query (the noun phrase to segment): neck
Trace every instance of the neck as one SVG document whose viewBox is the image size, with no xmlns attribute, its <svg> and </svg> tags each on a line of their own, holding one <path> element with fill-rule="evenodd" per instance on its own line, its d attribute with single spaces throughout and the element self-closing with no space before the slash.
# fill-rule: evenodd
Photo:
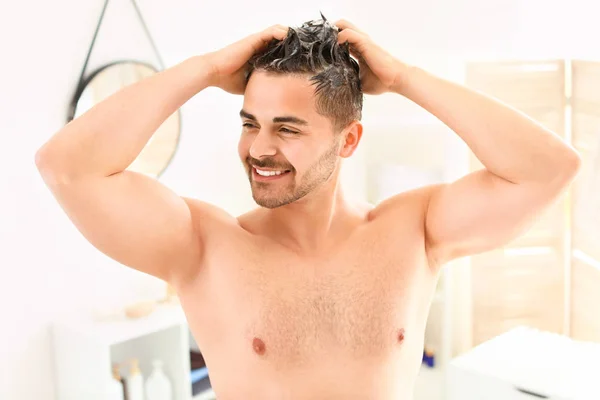
<svg viewBox="0 0 600 400">
<path fill-rule="evenodd" d="M 340 234 L 348 231 L 349 218 L 346 218 L 352 213 L 351 206 L 343 195 L 337 177 L 338 173 L 334 173 L 332 177 L 320 187 L 301 199 L 287 205 L 273 209 L 268 211 L 269 227 L 279 240 L 303 253 L 314 253 L 334 243 Z"/>
</svg>

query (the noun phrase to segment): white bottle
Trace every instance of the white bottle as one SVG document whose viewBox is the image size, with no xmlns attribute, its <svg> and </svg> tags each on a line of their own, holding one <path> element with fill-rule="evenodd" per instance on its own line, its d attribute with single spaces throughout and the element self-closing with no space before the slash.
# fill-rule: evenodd
<svg viewBox="0 0 600 400">
<path fill-rule="evenodd" d="M 162 360 L 155 360 L 152 362 L 153 370 L 147 380 L 145 388 L 147 396 L 146 400 L 172 400 L 172 384 L 164 372 Z"/>
<path fill-rule="evenodd" d="M 127 394 L 128 400 L 144 400 L 144 387 L 143 378 L 141 372 L 139 368 L 139 363 L 137 359 L 131 361 L 131 366 L 126 386 L 127 388 Z"/>
<path fill-rule="evenodd" d="M 113 365 L 112 370 L 112 377 L 109 382 L 107 390 L 108 394 L 108 400 L 124 400 L 124 389 L 120 379 L 121 379 L 119 372 L 119 365 Z"/>
</svg>

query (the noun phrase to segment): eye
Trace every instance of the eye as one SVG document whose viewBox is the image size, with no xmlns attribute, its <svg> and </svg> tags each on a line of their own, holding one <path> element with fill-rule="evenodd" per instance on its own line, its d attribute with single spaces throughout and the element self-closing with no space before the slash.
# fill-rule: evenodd
<svg viewBox="0 0 600 400">
<path fill-rule="evenodd" d="M 297 134 L 297 132 L 290 130 L 286 128 L 282 127 L 280 130 L 286 133 L 295 134 Z"/>
<path fill-rule="evenodd" d="M 243 125 L 241 126 L 248 128 L 253 128 L 256 127 L 252 124 L 248 123 L 243 123 Z"/>
</svg>

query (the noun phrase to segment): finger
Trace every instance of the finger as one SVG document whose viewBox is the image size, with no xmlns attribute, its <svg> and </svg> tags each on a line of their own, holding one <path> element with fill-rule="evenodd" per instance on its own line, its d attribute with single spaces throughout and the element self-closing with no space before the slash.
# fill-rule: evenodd
<svg viewBox="0 0 600 400">
<path fill-rule="evenodd" d="M 265 48 L 273 39 L 280 40 L 284 40 L 287 36 L 289 28 L 282 25 L 274 25 L 250 37 L 252 47 L 254 52 L 257 52 Z"/>
<path fill-rule="evenodd" d="M 367 38 L 364 34 L 357 32 L 350 28 L 346 28 L 338 34 L 338 43 L 341 44 L 348 42 L 360 52 L 364 47 L 365 41 L 366 43 Z"/>
<path fill-rule="evenodd" d="M 353 46 L 349 46 L 349 51 L 351 56 L 352 56 L 361 64 L 367 63 L 366 62 L 363 55 Z"/>
<path fill-rule="evenodd" d="M 355 31 L 356 32 L 360 33 L 365 34 L 362 30 L 360 30 L 357 26 L 345 19 L 340 19 L 334 24 L 341 30 L 350 29 Z"/>
<path fill-rule="evenodd" d="M 289 29 L 289 27 L 282 25 L 277 24 L 279 25 L 274 25 L 262 32 L 264 34 L 264 38 L 267 42 L 274 38 L 275 39 L 280 40 L 284 40 L 287 36 Z"/>
</svg>

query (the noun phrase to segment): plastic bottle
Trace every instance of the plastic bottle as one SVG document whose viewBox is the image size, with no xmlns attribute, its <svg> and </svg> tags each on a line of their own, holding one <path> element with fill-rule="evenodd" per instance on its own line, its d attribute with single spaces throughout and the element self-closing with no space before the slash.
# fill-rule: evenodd
<svg viewBox="0 0 600 400">
<path fill-rule="evenodd" d="M 147 396 L 147 400 L 173 400 L 172 389 L 172 385 L 166 374 L 164 373 L 162 360 L 155 360 L 152 362 L 153 368 L 152 372 L 147 379 L 145 388 Z"/>
<path fill-rule="evenodd" d="M 143 378 L 141 372 L 139 368 L 139 362 L 137 359 L 133 359 L 131 362 L 130 372 L 127 381 L 127 394 L 128 400 L 144 400 L 144 385 Z"/>
<path fill-rule="evenodd" d="M 119 371 L 119 367 L 116 363 L 112 367 L 112 376 L 108 384 L 108 389 L 107 387 L 108 395 L 108 399 L 113 400 L 124 400 L 124 392 Z"/>
</svg>

